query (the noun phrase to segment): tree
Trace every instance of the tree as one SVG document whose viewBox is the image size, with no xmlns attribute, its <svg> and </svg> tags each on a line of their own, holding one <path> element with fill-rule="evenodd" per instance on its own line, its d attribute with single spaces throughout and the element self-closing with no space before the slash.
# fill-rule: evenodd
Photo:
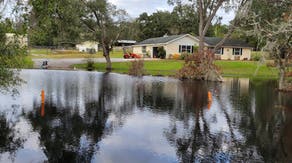
<svg viewBox="0 0 292 163">
<path fill-rule="evenodd" d="M 137 20 L 136 20 L 139 25 L 140 32 L 139 36 L 139 40 L 144 40 L 150 38 L 156 37 L 160 37 L 166 34 L 172 34 L 172 32 L 171 32 L 174 25 L 173 20 L 172 14 L 170 12 L 166 11 L 158 11 L 149 16 L 147 13 L 142 13 Z"/>
<path fill-rule="evenodd" d="M 203 80 L 222 81 L 222 77 L 218 71 L 218 69 L 214 63 L 214 53 L 218 48 L 222 46 L 226 39 L 231 35 L 235 28 L 240 22 L 240 21 L 246 14 L 248 10 L 250 4 L 248 0 L 240 0 L 236 1 L 226 0 L 193 0 L 192 2 L 196 9 L 198 13 L 199 19 L 199 48 L 197 56 L 192 56 L 187 58 L 186 61 L 185 66 L 181 69 L 179 74 L 180 78 L 187 78 Z M 235 8 L 236 15 L 234 19 L 229 26 L 228 32 L 226 33 L 224 37 L 213 49 L 214 50 L 209 50 L 205 49 L 205 37 L 212 24 L 212 20 L 213 21 L 219 9 L 230 8 L 230 7 Z"/>
<path fill-rule="evenodd" d="M 40 0 L 30 0 L 29 3 L 32 9 L 29 15 L 29 23 L 30 29 L 29 31 L 32 45 L 52 46 L 56 46 L 65 43 L 73 43 L 77 42 L 80 36 L 81 30 L 81 25 L 79 19 L 79 10 L 80 5 L 74 0 L 61 0 L 63 1 L 55 0 L 46 1 Z"/>
<path fill-rule="evenodd" d="M 292 2 L 289 0 L 279 0 L 278 4 L 270 0 L 268 1 L 260 0 L 253 2 L 253 7 L 251 10 L 243 27 L 251 29 L 244 32 L 249 35 L 256 36 L 264 46 L 262 48 L 263 51 L 269 51 L 271 58 L 273 58 L 277 64 L 279 71 L 279 90 L 292 90 L 292 85 L 286 79 L 287 72 L 289 69 L 287 68 L 289 59 L 292 55 L 292 11 L 291 13 L 292 6 Z"/>
<path fill-rule="evenodd" d="M 112 49 L 114 44 L 119 37 L 123 29 L 121 25 L 126 19 L 127 13 L 123 10 L 117 10 L 115 6 L 106 0 L 80 0 L 83 10 L 80 16 L 81 21 L 91 34 L 93 38 L 101 43 L 103 51 L 103 56 L 105 57 L 107 64 L 106 69 L 111 70 L 110 52 Z"/>
<path fill-rule="evenodd" d="M 26 54 L 25 47 L 20 46 L 18 38 L 19 34 L 23 34 L 18 31 L 13 27 L 13 23 L 10 20 L 6 19 L 2 22 L 2 11 L 5 11 L 5 7 L 6 7 L 9 1 L 5 1 L 3 0 L 1 1 L 0 2 L 0 53 L 0 91 L 3 92 L 9 91 L 14 86 L 20 83 L 21 81 L 16 70 L 13 69 L 18 68 L 19 68 L 23 67 L 25 54 Z M 7 35 L 8 32 L 15 33 L 14 38 L 8 40 Z"/>
</svg>

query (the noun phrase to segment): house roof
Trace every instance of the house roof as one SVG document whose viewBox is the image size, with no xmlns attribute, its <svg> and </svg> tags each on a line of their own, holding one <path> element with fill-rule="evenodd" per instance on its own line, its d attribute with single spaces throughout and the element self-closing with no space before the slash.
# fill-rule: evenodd
<svg viewBox="0 0 292 163">
<path fill-rule="evenodd" d="M 235 47 L 247 47 L 252 48 L 252 46 L 245 42 L 245 41 L 233 39 L 226 39 L 226 40 L 223 44 L 222 46 Z M 222 39 L 223 38 L 213 37 L 205 37 L 205 43 L 209 45 L 210 46 L 216 46 Z"/>
<path fill-rule="evenodd" d="M 137 42 L 134 40 L 117 40 L 118 43 L 122 43 L 135 44 Z"/>
<path fill-rule="evenodd" d="M 189 34 L 182 34 L 180 35 L 175 35 L 160 37 L 153 38 L 147 39 L 136 44 L 137 45 L 152 44 L 160 44 L 167 43 L 174 40 L 184 36 Z"/>
<path fill-rule="evenodd" d="M 194 37 L 192 35 L 186 34 L 183 34 L 179 35 L 174 35 L 161 37 L 151 38 L 145 40 L 135 44 L 136 45 L 141 45 L 158 44 L 163 44 L 168 43 L 177 39 L 181 38 L 185 36 L 190 36 L 198 40 L 198 37 Z M 252 48 L 252 46 L 245 42 L 245 41 L 233 39 L 227 39 L 223 44 L 222 46 L 225 47 L 243 47 Z M 208 46 L 212 47 L 217 45 L 222 39 L 223 38 L 215 37 L 205 37 L 205 42 L 206 46 Z"/>
</svg>

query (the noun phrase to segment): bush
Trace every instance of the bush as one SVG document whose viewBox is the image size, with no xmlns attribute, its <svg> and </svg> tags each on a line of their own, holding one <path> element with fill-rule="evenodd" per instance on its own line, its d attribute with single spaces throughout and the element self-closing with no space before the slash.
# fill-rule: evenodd
<svg viewBox="0 0 292 163">
<path fill-rule="evenodd" d="M 90 71 L 94 70 L 94 63 L 93 59 L 89 58 L 87 61 L 87 63 L 86 67 L 88 71 Z"/>
<path fill-rule="evenodd" d="M 254 61 L 260 61 L 260 60 L 262 57 L 261 52 L 253 52 L 251 56 L 251 59 Z"/>
<path fill-rule="evenodd" d="M 172 60 L 173 59 L 177 60 L 180 59 L 181 55 L 179 54 L 173 54 L 172 56 Z"/>
<path fill-rule="evenodd" d="M 158 58 L 165 59 L 166 55 L 166 51 L 165 51 L 164 47 L 158 47 Z"/>
<path fill-rule="evenodd" d="M 194 48 L 193 49 L 194 53 L 198 53 L 199 47 L 200 46 L 196 45 L 192 47 Z"/>
<path fill-rule="evenodd" d="M 132 61 L 131 64 L 130 68 L 129 69 L 129 74 L 135 76 L 143 76 L 144 72 L 144 61 L 142 60 L 134 60 L 136 61 Z"/>
<path fill-rule="evenodd" d="M 180 59 L 183 60 L 184 60 L 191 54 L 184 52 L 180 55 Z"/>
</svg>

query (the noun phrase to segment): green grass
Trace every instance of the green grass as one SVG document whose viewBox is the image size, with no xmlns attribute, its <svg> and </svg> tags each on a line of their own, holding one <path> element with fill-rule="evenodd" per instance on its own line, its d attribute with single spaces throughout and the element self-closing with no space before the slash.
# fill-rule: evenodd
<svg viewBox="0 0 292 163">
<path fill-rule="evenodd" d="M 31 49 L 30 52 L 30 56 L 33 58 L 50 58 L 54 59 L 69 58 L 103 58 L 103 56 L 102 51 L 100 51 L 95 54 L 89 54 L 77 51 L 78 50 L 60 50 L 42 49 Z M 112 58 L 123 58 L 123 51 L 121 50 L 117 50 L 110 52 L 111 59 Z"/>
<path fill-rule="evenodd" d="M 183 61 L 169 60 L 160 60 L 158 61 L 144 61 L 144 67 L 146 71 L 146 75 L 165 76 L 171 76 L 175 75 L 176 71 L 182 67 L 184 62 Z M 112 64 L 113 72 L 122 73 L 128 73 L 131 65 L 131 62 L 113 62 Z M 96 63 L 95 62 L 94 67 L 97 71 L 105 71 L 106 65 L 105 63 Z M 86 69 L 86 64 L 78 64 L 73 66 L 80 69 Z"/>
<path fill-rule="evenodd" d="M 246 77 L 252 77 L 269 78 L 273 78 L 277 77 L 278 73 L 278 72 L 277 68 L 273 67 L 268 67 L 264 64 L 262 65 L 258 65 L 258 62 L 252 61 L 216 61 L 215 64 L 220 68 L 223 75 L 224 76 Z M 257 70 L 258 68 L 258 72 Z"/>
<path fill-rule="evenodd" d="M 25 58 L 24 56 L 23 64 L 24 62 L 23 68 L 24 68 L 28 69 L 33 68 L 34 62 L 33 62 L 31 57 L 30 56 L 26 56 Z"/>
<path fill-rule="evenodd" d="M 260 78 L 276 78 L 278 73 L 277 68 L 272 68 L 265 65 L 258 65 L 258 62 L 250 61 L 216 61 L 215 64 L 219 67 L 221 71 L 223 76 L 241 77 Z M 177 71 L 183 66 L 184 61 L 176 60 L 159 60 L 157 61 L 145 61 L 144 66 L 147 75 L 174 76 Z M 122 73 L 128 73 L 131 62 L 116 62 L 112 64 L 113 72 Z M 97 71 L 105 71 L 106 63 L 95 63 L 94 66 Z M 77 65 L 73 65 L 77 68 L 86 69 L 86 64 L 79 64 Z M 257 69 L 258 67 L 258 71 L 256 71 Z"/>
</svg>

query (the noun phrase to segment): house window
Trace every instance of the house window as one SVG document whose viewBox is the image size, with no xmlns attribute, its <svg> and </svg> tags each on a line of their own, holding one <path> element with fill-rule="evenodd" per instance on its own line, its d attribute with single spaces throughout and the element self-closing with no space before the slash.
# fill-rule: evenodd
<svg viewBox="0 0 292 163">
<path fill-rule="evenodd" d="M 146 46 L 142 46 L 142 53 L 146 53 Z"/>
<path fill-rule="evenodd" d="M 233 48 L 233 55 L 242 55 L 242 48 Z"/>
<path fill-rule="evenodd" d="M 215 54 L 219 54 L 223 55 L 224 53 L 224 48 L 220 48 L 216 50 L 215 53 Z"/>
<path fill-rule="evenodd" d="M 187 52 L 188 53 L 193 53 L 193 48 L 194 50 L 193 46 L 189 45 L 179 45 L 179 53 Z"/>
</svg>

